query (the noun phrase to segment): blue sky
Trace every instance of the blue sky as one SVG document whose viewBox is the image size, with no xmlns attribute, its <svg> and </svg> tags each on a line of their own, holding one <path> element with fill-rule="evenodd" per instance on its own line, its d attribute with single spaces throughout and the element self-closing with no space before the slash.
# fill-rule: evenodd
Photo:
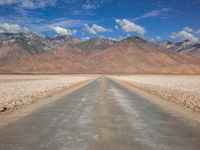
<svg viewBox="0 0 200 150">
<path fill-rule="evenodd" d="M 187 39 L 195 41 L 199 41 L 200 33 L 200 0 L 192 0 L 188 1 L 184 0 L 42 0 L 0 0 L 0 32 L 10 32 L 14 33 L 21 32 L 35 32 L 50 36 L 61 35 L 67 35 L 82 39 L 94 37 L 117 39 L 118 40 L 131 35 L 138 35 L 150 40 L 163 40 L 168 39 L 177 41 Z"/>
</svg>

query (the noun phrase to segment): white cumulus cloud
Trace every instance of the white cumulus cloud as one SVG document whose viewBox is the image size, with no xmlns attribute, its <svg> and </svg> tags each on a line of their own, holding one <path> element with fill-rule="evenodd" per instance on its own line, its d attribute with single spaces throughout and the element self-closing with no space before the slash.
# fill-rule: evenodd
<svg viewBox="0 0 200 150">
<path fill-rule="evenodd" d="M 200 33 L 200 29 L 194 30 L 196 29 L 193 29 L 190 27 L 187 26 L 185 27 L 181 30 L 194 34 L 195 35 L 199 35 Z"/>
<path fill-rule="evenodd" d="M 68 36 L 72 36 L 72 35 L 77 33 L 77 31 L 76 30 L 66 29 L 59 26 L 50 26 L 50 28 L 54 30 L 54 33 L 55 31 L 58 35 L 65 36 L 65 35 Z"/>
<path fill-rule="evenodd" d="M 191 33 L 195 31 L 191 28 L 187 26 L 183 28 L 183 32 L 184 31 Z"/>
<path fill-rule="evenodd" d="M 130 21 L 126 19 L 115 19 L 115 22 L 126 32 L 135 32 L 141 34 L 139 35 L 144 35 L 146 31 L 144 27 L 143 29 L 143 27 L 138 25 L 133 22 Z"/>
<path fill-rule="evenodd" d="M 0 32 L 3 33 L 15 33 L 24 32 L 28 32 L 29 31 L 28 28 L 24 27 L 19 26 L 21 25 L 15 24 L 1 23 L 0 24 Z"/>
<path fill-rule="evenodd" d="M 177 32 L 174 32 L 169 36 L 173 39 L 178 39 L 185 40 L 189 40 L 193 42 L 195 42 L 199 41 L 198 37 L 197 37 L 192 33 L 195 33 L 196 34 L 194 30 L 192 28 L 188 27 L 184 27 L 181 31 Z"/>
<path fill-rule="evenodd" d="M 94 23 L 91 27 L 87 24 L 85 24 L 84 27 L 84 29 L 88 32 L 92 34 L 102 33 L 106 32 L 110 32 L 112 30 L 108 29 L 107 29 L 99 25 L 95 24 Z"/>
</svg>

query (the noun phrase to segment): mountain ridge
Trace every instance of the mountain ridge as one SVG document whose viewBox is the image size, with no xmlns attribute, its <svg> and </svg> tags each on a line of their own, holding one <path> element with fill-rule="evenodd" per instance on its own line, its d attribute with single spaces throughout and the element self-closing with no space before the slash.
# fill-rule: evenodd
<svg viewBox="0 0 200 150">
<path fill-rule="evenodd" d="M 160 47 L 173 52 L 184 55 L 185 54 L 191 55 L 193 57 L 199 60 L 200 60 L 200 41 L 196 42 L 194 42 L 189 40 L 185 40 L 181 42 L 174 42 L 174 43 L 170 41 L 162 41 L 158 43 L 158 47 L 159 45 Z"/>
<path fill-rule="evenodd" d="M 3 73 L 70 73 L 119 73 L 125 73 L 129 74 L 134 73 L 156 73 L 191 74 L 200 73 L 200 61 L 188 54 L 180 54 L 160 47 L 140 37 L 134 36 L 129 37 L 118 42 L 106 39 L 97 39 L 83 40 L 83 41 L 69 37 L 62 37 L 50 39 L 43 37 L 39 37 L 30 34 L 30 37 L 22 36 L 23 42 L 25 42 L 25 47 L 21 46 L 18 41 L 14 41 L 15 45 L 9 46 L 9 42 L 3 41 L 0 35 L 0 43 L 5 43 L 0 45 L 0 72 Z M 36 49 L 33 54 L 30 51 L 30 45 L 37 45 Z M 52 45 L 51 49 L 45 49 L 48 45 Z M 37 41 L 44 44 L 37 44 Z M 13 39 L 9 39 L 9 41 L 13 42 Z"/>
</svg>

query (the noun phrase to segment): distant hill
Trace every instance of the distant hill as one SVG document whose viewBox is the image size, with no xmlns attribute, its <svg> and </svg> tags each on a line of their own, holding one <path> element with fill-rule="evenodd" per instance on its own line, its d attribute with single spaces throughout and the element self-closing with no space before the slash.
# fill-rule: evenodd
<svg viewBox="0 0 200 150">
<path fill-rule="evenodd" d="M 5 72 L 12 73 L 12 72 L 19 73 L 79 73 L 81 72 L 86 73 L 88 66 L 89 66 L 88 61 L 85 54 L 84 53 L 79 51 L 71 46 L 66 45 L 53 51 L 49 51 L 47 52 L 34 55 L 28 55 L 14 62 L 8 62 L 0 66 L 1 72 Z"/>
<path fill-rule="evenodd" d="M 80 40 L 69 37 L 62 37 L 48 38 L 32 33 L 26 34 L 0 34 L 0 72 L 3 73 L 170 73 L 191 74 L 200 73 L 200 65 L 199 56 L 191 51 L 182 54 L 178 51 L 173 50 L 170 46 L 175 47 L 174 43 L 165 44 L 170 45 L 168 49 L 158 46 L 148 41 L 136 36 L 130 37 L 118 42 L 106 39 L 100 39 Z M 195 50 L 194 52 L 199 52 Z"/>
<path fill-rule="evenodd" d="M 200 42 L 195 42 L 188 40 L 186 40 L 182 42 L 178 42 L 174 43 L 169 41 L 162 41 L 158 43 L 158 47 L 159 46 L 165 49 L 181 54 L 187 54 L 192 56 L 195 57 L 195 58 L 200 60 Z"/>
<path fill-rule="evenodd" d="M 53 50 L 54 50 L 63 46 L 67 44 L 66 43 L 65 39 L 53 39 L 45 37 L 42 36 L 37 34 L 31 33 L 22 33 L 16 34 L 0 33 L 0 63 L 6 62 L 15 61 L 20 58 L 28 55 L 32 55 L 50 51 Z"/>
<path fill-rule="evenodd" d="M 77 44 L 74 45 L 81 50 L 86 53 L 90 53 L 99 52 L 111 47 L 115 42 L 111 40 L 107 39 L 102 39 L 92 38 L 94 39 L 89 39 L 81 42 Z"/>
<path fill-rule="evenodd" d="M 126 39 L 121 41 L 120 41 L 105 51 L 96 55 L 94 55 L 92 60 L 94 61 L 95 66 L 98 66 L 96 71 L 102 73 L 106 72 L 111 73 L 194 73 L 200 71 L 200 62 L 196 60 L 192 57 L 188 55 L 180 55 L 175 53 L 169 52 L 141 38 L 137 37 L 130 37 Z"/>
</svg>

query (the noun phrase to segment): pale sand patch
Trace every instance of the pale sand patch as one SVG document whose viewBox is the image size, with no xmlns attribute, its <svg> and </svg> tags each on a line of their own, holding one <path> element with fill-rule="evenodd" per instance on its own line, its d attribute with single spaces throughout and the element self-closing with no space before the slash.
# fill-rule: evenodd
<svg viewBox="0 0 200 150">
<path fill-rule="evenodd" d="M 89 75 L 3 75 L 1 76 L 0 77 L 0 110 L 3 111 L 23 104 L 27 104 L 32 103 L 36 100 L 47 97 L 51 96 L 59 92 L 74 85 L 75 84 L 91 80 L 95 78 L 95 76 Z"/>
<path fill-rule="evenodd" d="M 41 108 L 51 103 L 60 99 L 66 95 L 71 93 L 83 87 L 93 81 L 94 80 L 89 80 L 87 81 L 75 84 L 72 86 L 50 97 L 44 98 L 41 100 L 33 101 L 35 102 L 30 105 L 20 105 L 14 108 L 1 113 L 0 114 L 0 128 L 18 120 L 22 118 L 27 116 L 33 112 L 36 111 Z"/>
<path fill-rule="evenodd" d="M 141 89 L 135 87 L 131 84 L 125 81 L 115 79 L 111 78 L 114 82 L 116 82 L 127 89 L 132 91 L 140 96 L 145 98 L 147 100 L 154 104 L 170 113 L 171 113 L 172 116 L 176 116 L 181 119 L 187 122 L 192 125 L 197 123 L 200 124 L 200 113 L 198 111 L 194 111 L 191 109 L 185 107 L 179 104 L 175 103 L 171 101 L 164 100 L 160 97 L 152 94 Z"/>
<path fill-rule="evenodd" d="M 196 111 L 200 111 L 200 76 L 196 75 L 197 76 L 187 75 L 137 75 L 127 75 L 125 76 L 112 76 L 112 78 L 126 82 L 137 88 L 141 89 L 154 95 L 160 96 L 164 99 L 177 103 Z"/>
</svg>

